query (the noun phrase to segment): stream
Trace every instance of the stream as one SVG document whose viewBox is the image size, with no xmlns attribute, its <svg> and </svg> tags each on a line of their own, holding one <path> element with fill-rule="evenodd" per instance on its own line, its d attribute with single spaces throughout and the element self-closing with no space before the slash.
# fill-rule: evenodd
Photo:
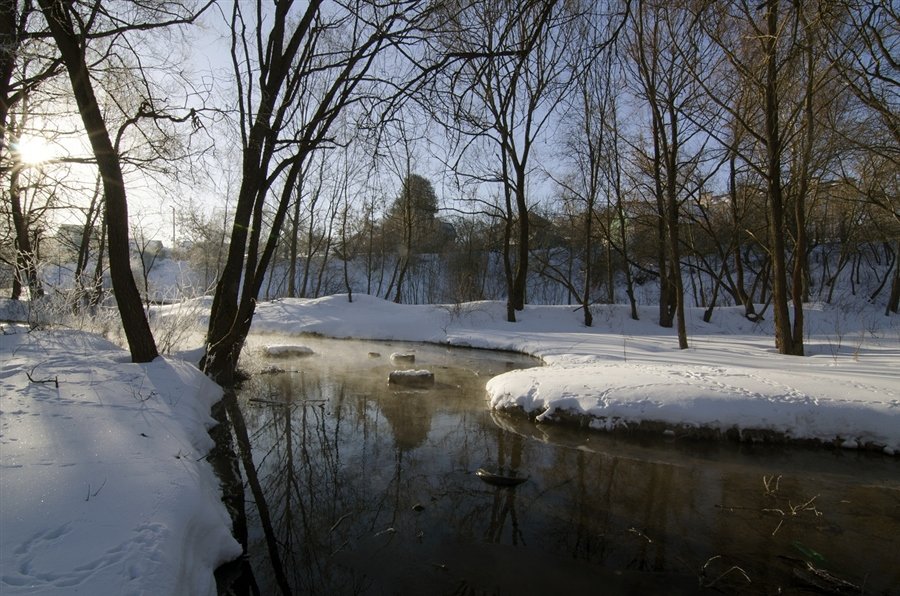
<svg viewBox="0 0 900 596">
<path fill-rule="evenodd" d="M 284 371 L 254 375 L 238 395 L 252 446 L 255 466 L 265 498 L 261 504 L 247 491 L 252 563 L 262 594 L 279 594 L 279 581 L 287 583 L 294 594 L 692 594 L 696 593 L 781 594 L 843 593 L 900 594 L 900 461 L 886 456 L 812 448 L 666 440 L 662 437 L 608 435 L 569 427 L 535 424 L 523 418 L 489 411 L 484 388 L 487 379 L 508 370 L 541 364 L 523 355 L 418 344 L 264 337 L 253 338 L 258 343 L 302 343 L 314 352 L 304 357 L 259 358 L 259 363 Z M 412 389 L 387 384 L 388 374 L 398 368 L 427 369 L 435 374 L 434 388 Z M 261 518 L 270 519 L 284 572 L 277 578 L 268 555 Z M 498 476 L 486 479 L 528 478 L 516 487 L 495 486 L 474 474 L 480 468 Z M 391 353 L 414 353 L 415 364 L 391 365 Z"/>
</svg>

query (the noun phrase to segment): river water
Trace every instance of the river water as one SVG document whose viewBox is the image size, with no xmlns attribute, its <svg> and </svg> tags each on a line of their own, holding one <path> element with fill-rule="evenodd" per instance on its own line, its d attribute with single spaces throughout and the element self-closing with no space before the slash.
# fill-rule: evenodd
<svg viewBox="0 0 900 596">
<path fill-rule="evenodd" d="M 268 360 L 288 372 L 255 376 L 242 390 L 241 403 L 265 500 L 253 508 L 254 496 L 247 491 L 254 569 L 263 594 L 279 594 L 279 581 L 267 553 L 263 519 L 269 521 L 286 583 L 295 594 L 691 594 L 696 593 L 783 594 L 836 593 L 900 594 L 900 461 L 886 456 L 811 448 L 668 441 L 661 437 L 626 437 L 546 425 L 488 410 L 483 386 L 491 375 L 540 363 L 519 355 L 414 344 L 302 339 L 316 353 L 307 357 Z M 436 376 L 434 389 L 401 389 L 387 384 L 394 352 L 415 353 L 414 368 L 429 369 Z M 515 488 L 493 486 L 474 474 L 480 468 L 505 477 L 528 478 Z"/>
</svg>

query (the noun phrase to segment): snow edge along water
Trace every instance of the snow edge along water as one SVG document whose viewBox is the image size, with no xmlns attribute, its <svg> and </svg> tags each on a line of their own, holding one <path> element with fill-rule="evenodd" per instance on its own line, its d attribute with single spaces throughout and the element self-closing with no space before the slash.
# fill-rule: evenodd
<svg viewBox="0 0 900 596">
<path fill-rule="evenodd" d="M 338 338 L 408 341 L 520 352 L 540 358 L 546 366 L 501 374 L 486 383 L 488 402 L 493 409 L 522 412 L 538 423 L 565 422 L 609 432 L 650 432 L 673 438 L 729 439 L 748 442 L 811 443 L 900 455 L 900 373 L 900 343 L 892 339 L 899 317 L 878 317 L 867 312 L 850 312 L 811 304 L 807 312 L 807 357 L 778 355 L 772 346 L 771 323 L 747 321 L 740 308 L 719 308 L 712 324 L 702 322 L 700 309 L 688 309 L 691 349 L 678 351 L 673 332 L 652 323 L 652 309 L 645 308 L 640 321 L 631 321 L 624 306 L 600 306 L 592 328 L 584 327 L 571 306 L 526 306 L 517 323 L 505 322 L 505 305 L 497 301 L 451 305 L 399 305 L 371 296 L 355 295 L 351 304 L 343 294 L 315 299 L 283 299 L 259 304 L 253 328 L 258 333 L 315 334 Z"/>
</svg>

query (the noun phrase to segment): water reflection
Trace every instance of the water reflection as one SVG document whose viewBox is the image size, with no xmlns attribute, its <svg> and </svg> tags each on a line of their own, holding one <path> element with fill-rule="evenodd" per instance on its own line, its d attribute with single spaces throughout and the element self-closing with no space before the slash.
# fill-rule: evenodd
<svg viewBox="0 0 900 596">
<path fill-rule="evenodd" d="M 893 459 L 792 449 L 762 450 L 723 444 L 687 445 L 628 439 L 540 426 L 487 411 L 484 399 L 484 380 L 509 366 L 510 357 L 419 346 L 416 366 L 434 370 L 438 385 L 430 391 L 399 391 L 387 386 L 388 359 L 366 359 L 367 351 L 391 352 L 391 346 L 356 345 L 359 356 L 340 362 L 322 341 L 320 356 L 297 364 L 298 371 L 257 377 L 243 391 L 243 410 L 262 494 L 248 499 L 265 503 L 288 583 L 295 594 L 503 594 L 596 593 L 599 585 L 608 593 L 698 593 L 704 585 L 728 593 L 803 593 L 828 580 L 809 576 L 809 563 L 872 594 L 889 593 L 900 584 L 900 573 L 895 564 L 900 514 L 900 467 Z M 268 559 L 260 515 L 251 526 L 255 568 L 263 593 L 277 593 L 280 584 Z M 478 467 L 530 480 L 514 489 L 489 486 L 473 475 Z"/>
</svg>

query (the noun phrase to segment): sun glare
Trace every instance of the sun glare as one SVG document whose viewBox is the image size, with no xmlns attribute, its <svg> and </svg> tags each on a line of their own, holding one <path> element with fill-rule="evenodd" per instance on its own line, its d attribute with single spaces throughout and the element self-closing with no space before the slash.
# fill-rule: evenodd
<svg viewBox="0 0 900 596">
<path fill-rule="evenodd" d="M 14 147 L 24 165 L 38 165 L 48 161 L 54 157 L 54 152 L 52 147 L 45 140 L 38 137 L 22 137 Z"/>
</svg>

